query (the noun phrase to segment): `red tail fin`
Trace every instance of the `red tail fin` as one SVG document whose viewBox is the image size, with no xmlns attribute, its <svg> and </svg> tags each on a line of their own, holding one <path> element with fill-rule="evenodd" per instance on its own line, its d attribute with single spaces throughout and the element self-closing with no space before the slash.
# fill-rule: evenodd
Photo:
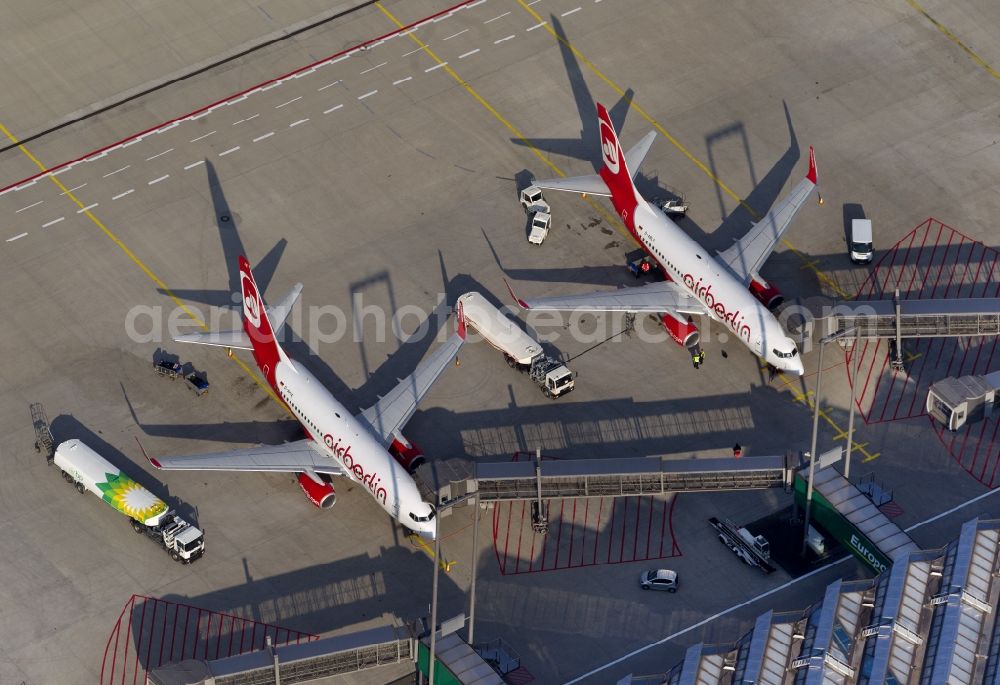
<svg viewBox="0 0 1000 685">
<path fill-rule="evenodd" d="M 458 324 L 457 332 L 461 340 L 465 341 L 467 337 L 467 328 L 463 303 L 459 300 L 457 304 Z"/>
<path fill-rule="evenodd" d="M 243 304 L 243 325 L 253 347 L 253 354 L 258 366 L 270 385 L 276 389 L 275 371 L 279 361 L 287 359 L 275 340 L 272 328 L 267 316 L 266 309 L 252 274 L 248 260 L 242 254 L 239 258 L 239 265 L 241 276 Z"/>
<path fill-rule="evenodd" d="M 597 102 L 602 155 L 604 164 L 600 171 L 600 176 L 610 190 L 613 204 L 619 215 L 629 229 L 635 232 L 633 220 L 638 198 L 629 169 L 616 132 L 605 107 Z"/>
<path fill-rule="evenodd" d="M 807 178 L 814 184 L 818 184 L 818 173 L 814 149 L 810 145 L 809 152 L 809 167 L 806 179 Z"/>
</svg>

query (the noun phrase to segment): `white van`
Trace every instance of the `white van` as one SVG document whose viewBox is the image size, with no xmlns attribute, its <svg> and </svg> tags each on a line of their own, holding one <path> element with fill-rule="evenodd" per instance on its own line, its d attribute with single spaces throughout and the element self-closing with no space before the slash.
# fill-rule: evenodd
<svg viewBox="0 0 1000 685">
<path fill-rule="evenodd" d="M 873 259 L 874 254 L 873 249 L 873 240 L 872 223 L 870 219 L 853 219 L 851 225 L 849 244 L 849 251 L 851 260 L 855 263 L 862 264 L 870 263 Z"/>
</svg>

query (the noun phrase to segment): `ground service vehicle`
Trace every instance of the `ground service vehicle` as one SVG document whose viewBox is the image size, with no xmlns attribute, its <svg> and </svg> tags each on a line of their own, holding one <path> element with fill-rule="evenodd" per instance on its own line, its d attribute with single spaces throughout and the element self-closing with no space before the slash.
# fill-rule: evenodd
<svg viewBox="0 0 1000 685">
<path fill-rule="evenodd" d="M 767 575 L 776 569 L 770 562 L 769 542 L 761 535 L 754 536 L 751 532 L 744 527 L 739 527 L 727 520 L 720 520 L 713 517 L 708 521 L 716 529 L 720 541 L 728 547 L 742 560 L 749 566 L 757 567 Z"/>
<path fill-rule="evenodd" d="M 530 217 L 528 242 L 539 246 L 544 241 L 548 234 L 551 222 L 551 215 L 542 211 L 535 211 Z"/>
<path fill-rule="evenodd" d="M 133 531 L 143 533 L 160 544 L 176 562 L 189 563 L 201 556 L 205 548 L 204 536 L 201 530 L 181 518 L 163 502 L 78 439 L 71 439 L 60 444 L 54 449 L 53 464 L 60 469 L 65 480 L 74 485 L 81 494 L 88 491 L 100 498 L 117 511 L 129 517 Z"/>
<path fill-rule="evenodd" d="M 870 263 L 873 259 L 874 254 L 873 249 L 873 238 L 872 223 L 870 219 L 853 219 L 851 223 L 849 251 L 852 262 L 859 264 Z"/>
<path fill-rule="evenodd" d="M 540 344 L 504 315 L 482 295 L 476 292 L 469 292 L 459 297 L 458 301 L 463 307 L 467 324 L 479 332 L 486 341 L 503 353 L 508 365 L 527 373 L 534 382 L 539 385 L 546 396 L 553 399 L 572 390 L 575 385 L 574 375 L 564 364 L 547 356 L 543 351 Z"/>
<path fill-rule="evenodd" d="M 153 370 L 159 375 L 175 380 L 183 375 L 182 372 L 182 365 L 178 362 L 170 362 L 165 360 L 161 360 L 153 363 Z"/>
<path fill-rule="evenodd" d="M 544 199 L 541 189 L 533 185 L 522 190 L 519 197 L 522 207 L 527 214 L 533 211 L 541 211 L 546 213 L 550 213 L 550 206 Z"/>
<path fill-rule="evenodd" d="M 208 393 L 209 382 L 193 372 L 185 376 L 186 386 L 194 392 L 198 396 L 202 396 Z"/>
<path fill-rule="evenodd" d="M 681 216 L 685 216 L 689 206 L 683 199 L 667 199 L 659 202 L 658 206 L 668 217 Z"/>
<path fill-rule="evenodd" d="M 676 572 L 672 570 L 662 569 L 657 570 L 652 570 L 642 573 L 640 577 L 640 585 L 643 590 L 661 590 L 673 593 L 677 592 L 678 584 L 678 577 Z"/>
</svg>

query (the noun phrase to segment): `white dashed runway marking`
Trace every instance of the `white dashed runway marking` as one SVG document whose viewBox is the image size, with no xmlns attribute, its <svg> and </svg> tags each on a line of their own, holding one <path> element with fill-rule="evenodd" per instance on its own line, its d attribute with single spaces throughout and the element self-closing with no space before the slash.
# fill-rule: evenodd
<svg viewBox="0 0 1000 685">
<path fill-rule="evenodd" d="M 15 211 L 15 214 L 20 213 L 27 210 L 39 205 L 43 203 L 45 201 L 41 200 L 29 205 Z"/>
</svg>

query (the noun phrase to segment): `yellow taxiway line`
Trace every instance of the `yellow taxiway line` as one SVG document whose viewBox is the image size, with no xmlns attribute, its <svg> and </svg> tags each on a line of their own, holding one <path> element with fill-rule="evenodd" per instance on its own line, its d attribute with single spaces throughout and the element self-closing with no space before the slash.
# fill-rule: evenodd
<svg viewBox="0 0 1000 685">
<path fill-rule="evenodd" d="M 204 330 L 208 330 L 206 323 L 193 313 L 151 269 L 113 232 L 97 217 L 53 174 L 46 174 L 47 178 L 55 184 L 61 193 L 77 205 L 81 213 L 85 216 L 135 264 L 143 273 L 195 322 Z M 0 132 L 43 172 L 47 170 L 46 166 L 17 139 L 1 122 Z M 239 366 L 275 401 L 287 412 L 287 408 L 269 387 L 241 360 L 233 355 L 228 355 Z"/>
</svg>

